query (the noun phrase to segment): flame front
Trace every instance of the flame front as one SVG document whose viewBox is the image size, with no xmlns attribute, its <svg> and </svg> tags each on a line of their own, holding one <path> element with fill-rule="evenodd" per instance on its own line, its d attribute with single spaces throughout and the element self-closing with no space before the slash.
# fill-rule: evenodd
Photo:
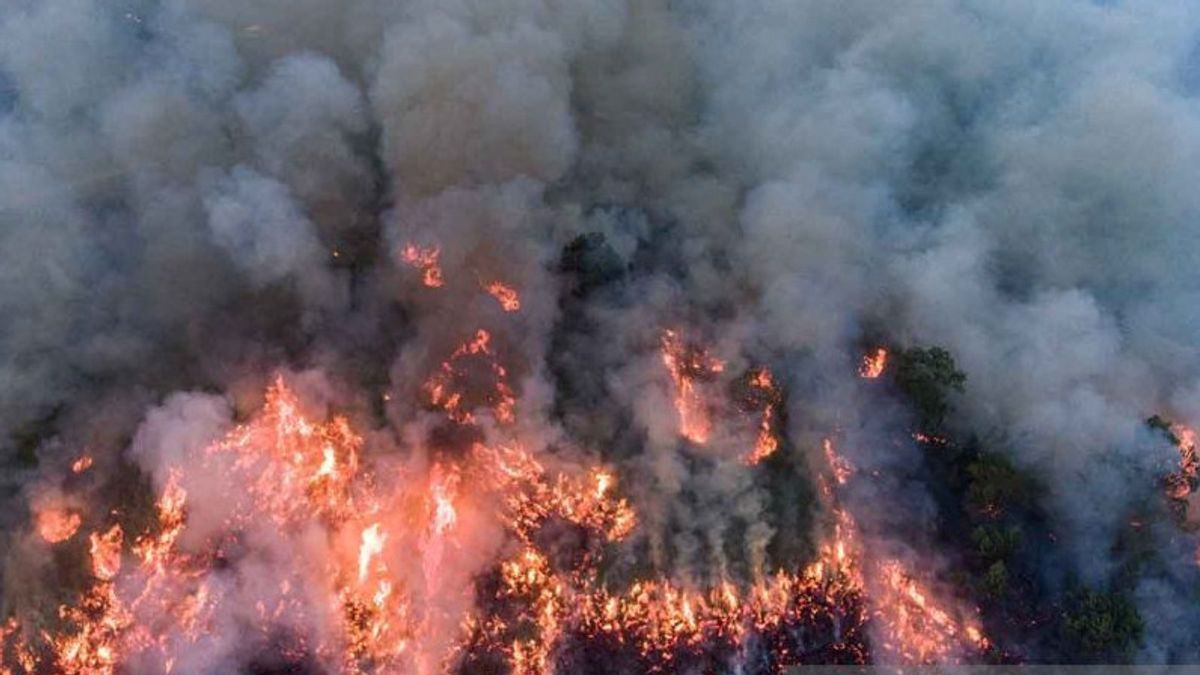
<svg viewBox="0 0 1200 675">
<path fill-rule="evenodd" d="M 474 444 L 460 456 L 402 466 L 388 478 L 362 456 L 363 442 L 343 416 L 315 421 L 281 378 L 269 386 L 261 413 L 169 471 L 157 495 L 155 523 L 133 536 L 115 519 L 87 535 L 92 581 L 77 601 L 58 608 L 58 628 L 37 631 L 11 620 L 0 630 L 0 646 L 14 673 L 55 672 L 92 675 L 188 670 L 188 656 L 220 645 L 220 612 L 252 597 L 243 627 L 265 646 L 318 663 L 327 673 L 380 673 L 499 670 L 517 673 L 568 672 L 602 653 L 642 672 L 673 672 L 689 663 L 768 663 L 772 672 L 794 664 L 818 662 L 863 663 L 869 659 L 867 633 L 877 624 L 883 649 L 905 662 L 948 661 L 987 644 L 978 626 L 934 600 L 928 588 L 897 560 L 870 561 L 852 515 L 837 504 L 838 488 L 852 479 L 854 470 L 827 439 L 822 445 L 833 480 L 824 486 L 833 519 L 817 559 L 805 565 L 702 586 L 661 576 L 614 583 L 601 572 L 609 548 L 631 540 L 640 522 L 612 469 L 600 465 L 551 467 L 518 441 Z M 450 424 L 472 425 L 477 408 L 489 409 L 498 421 L 510 420 L 516 408 L 489 332 L 481 330 L 452 353 L 422 388 Z M 662 357 L 677 387 L 682 435 L 697 443 L 711 425 L 701 391 L 691 385 L 722 372 L 724 363 L 666 333 Z M 267 537 L 292 557 L 286 573 L 264 587 L 231 589 L 222 580 L 222 563 L 254 536 Z M 758 410 L 759 442 L 745 460 L 752 465 L 776 452 L 782 395 L 768 369 L 747 371 L 744 410 Z M 185 547 L 182 542 L 191 527 L 188 486 L 193 472 L 221 474 L 231 487 L 224 524 Z M 492 565 L 473 578 L 453 577 L 446 565 L 459 557 L 474 518 L 493 519 L 509 541 Z M 68 539 L 82 524 L 75 513 L 47 510 L 39 515 L 39 532 L 48 543 Z M 468 362 L 488 376 L 483 397 L 468 376 Z"/>
</svg>

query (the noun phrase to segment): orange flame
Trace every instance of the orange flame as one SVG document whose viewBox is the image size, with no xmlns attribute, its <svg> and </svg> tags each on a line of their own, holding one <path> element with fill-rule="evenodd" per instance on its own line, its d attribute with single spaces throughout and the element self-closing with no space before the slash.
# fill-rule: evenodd
<svg viewBox="0 0 1200 675">
<path fill-rule="evenodd" d="M 444 279 L 439 260 L 441 252 L 439 247 L 422 247 L 410 242 L 404 246 L 401 252 L 401 257 L 404 262 L 422 271 L 422 280 L 425 287 L 436 288 L 444 286 Z"/>
<path fill-rule="evenodd" d="M 1180 455 L 1179 470 L 1166 478 L 1167 495 L 1172 499 L 1181 500 L 1187 499 L 1192 492 L 1200 470 L 1200 456 L 1197 452 L 1196 433 L 1192 428 L 1181 424 L 1173 424 L 1170 428 L 1171 432 L 1178 441 L 1177 445 Z"/>
<path fill-rule="evenodd" d="M 488 405 L 497 421 L 507 425 L 515 420 L 515 394 L 507 383 L 508 370 L 499 363 L 495 351 L 490 347 L 491 335 L 488 331 L 479 329 L 473 339 L 459 346 L 431 377 L 422 385 L 431 405 L 444 411 L 450 419 L 461 424 L 473 424 L 476 420 L 473 410 L 479 405 Z M 481 393 L 477 392 L 478 384 L 470 381 L 472 373 L 480 369 L 478 364 L 482 364 L 482 369 L 490 373 L 494 382 L 492 390 Z"/>
<path fill-rule="evenodd" d="M 764 410 L 761 421 L 759 433 L 753 450 L 747 459 L 748 463 L 752 465 L 757 464 L 775 453 L 779 446 L 779 442 L 773 431 L 773 408 L 769 407 Z"/>
<path fill-rule="evenodd" d="M 514 312 L 519 311 L 521 307 L 520 296 L 516 290 L 500 281 L 494 281 L 484 285 L 484 289 L 499 302 L 505 312 Z"/>
<path fill-rule="evenodd" d="M 675 389 L 675 406 L 679 416 L 679 434 L 690 441 L 700 445 L 707 443 L 711 430 L 711 422 L 708 407 L 697 388 L 697 380 L 709 379 L 724 370 L 724 362 L 711 356 L 701 349 L 685 344 L 674 330 L 666 330 L 662 338 L 662 360 L 668 371 Z"/>
<path fill-rule="evenodd" d="M 93 458 L 89 455 L 82 455 L 73 462 L 71 467 L 72 473 L 79 474 L 90 468 L 93 464 Z"/>
<path fill-rule="evenodd" d="M 36 513 L 36 528 L 40 537 L 45 541 L 52 544 L 61 543 L 71 538 L 78 530 L 82 521 L 80 514 L 59 508 L 48 508 Z"/>
<path fill-rule="evenodd" d="M 831 439 L 825 438 L 822 443 L 824 453 L 837 483 L 844 486 L 854 471 L 854 466 L 847 460 L 836 453 Z"/>
<path fill-rule="evenodd" d="M 751 387 L 759 392 L 766 401 L 762 411 L 757 435 L 754 448 L 746 459 L 747 464 L 755 465 L 774 454 L 778 450 L 780 443 L 775 427 L 777 423 L 777 416 L 776 409 L 781 398 L 780 392 L 776 387 L 772 373 L 766 368 L 760 368 L 751 372 L 749 382 Z"/>
<path fill-rule="evenodd" d="M 866 567 L 869 578 L 868 587 L 877 592 L 872 599 L 884 639 L 883 649 L 904 662 L 922 664 L 958 662 L 965 653 L 986 650 L 990 644 L 979 626 L 973 621 L 952 616 L 951 611 L 934 600 L 931 594 L 899 560 L 887 559 Z M 848 512 L 837 510 L 838 518 L 835 559 L 841 560 L 847 557 L 846 546 L 856 547 L 853 535 L 857 526 Z M 832 439 L 826 438 L 823 442 L 824 453 L 838 485 L 844 485 L 854 473 L 854 466 L 835 451 Z"/>
<path fill-rule="evenodd" d="M 94 576 L 105 581 L 110 581 L 119 573 L 121 566 L 121 550 L 123 539 L 123 532 L 120 525 L 113 525 L 109 530 L 102 534 L 94 532 L 90 537 L 90 551 L 92 558 Z"/>
<path fill-rule="evenodd" d="M 188 473 L 182 468 L 171 470 L 157 498 L 155 524 L 132 540 L 128 565 L 122 566 L 127 534 L 118 523 L 89 535 L 93 584 L 75 603 L 61 607 L 62 631 L 26 634 L 16 621 L 0 626 L 0 654 L 16 659 L 22 671 L 106 675 L 144 666 L 153 672 L 172 672 L 184 647 L 192 652 L 215 632 L 216 611 L 227 599 L 213 576 L 222 545 L 265 521 L 284 538 L 320 531 L 305 547 L 329 546 L 321 565 L 297 565 L 247 609 L 246 629 L 270 636 L 273 625 L 310 625 L 294 619 L 315 611 L 331 618 L 328 634 L 308 635 L 299 650 L 333 673 L 425 672 L 457 665 L 471 673 L 473 654 L 499 658 L 515 674 L 555 671 L 563 641 L 576 635 L 628 646 L 660 672 L 675 671 L 675 655 L 717 641 L 740 653 L 772 633 L 780 663 L 796 663 L 805 646 L 795 627 L 831 616 L 839 641 L 865 630 L 865 588 L 882 588 L 875 615 L 889 644 L 905 659 L 920 662 L 952 658 L 958 645 L 986 645 L 978 625 L 958 618 L 896 561 L 867 565 L 853 516 L 834 504 L 830 535 L 808 566 L 702 586 L 662 577 L 615 589 L 602 578 L 600 561 L 607 546 L 630 539 L 639 521 L 633 506 L 620 495 L 618 475 L 612 468 L 548 465 L 518 442 L 475 443 L 467 454 L 407 471 L 394 483 L 383 480 L 360 455 L 363 442 L 341 416 L 322 422 L 307 417 L 297 396 L 278 378 L 268 389 L 263 411 L 190 460 L 230 481 L 227 532 L 189 554 L 178 543 L 188 525 Z M 493 517 L 509 536 L 494 569 L 494 585 L 454 588 L 445 568 L 475 519 Z M 479 358 L 500 382 L 506 373 L 496 360 L 486 330 L 457 349 L 431 380 L 441 394 L 427 393 L 449 417 L 467 412 L 467 393 L 456 378 L 465 358 Z M 667 334 L 663 357 L 682 394 L 699 394 L 686 387 L 722 371 L 723 364 Z M 771 374 L 764 369 L 750 376 L 751 386 L 770 394 L 755 404 L 762 412 L 760 431 L 774 432 L 780 400 Z M 494 601 L 449 617 L 433 597 L 477 593 L 488 588 Z M 847 483 L 854 470 L 827 439 L 823 447 L 837 486 Z M 840 658 L 865 662 L 850 640 Z M 547 547 L 547 539 L 575 543 Z"/>
<path fill-rule="evenodd" d="M 928 592 L 903 566 L 898 560 L 886 560 L 880 566 L 883 594 L 878 601 L 878 614 L 882 620 L 888 647 L 892 648 L 906 661 L 912 663 L 956 662 L 964 649 L 986 650 L 989 643 L 977 625 L 954 618 L 945 608 L 934 603 Z"/>
<path fill-rule="evenodd" d="M 365 581 L 370 569 L 371 559 L 381 554 L 387 537 L 382 532 L 378 523 L 374 523 L 363 530 L 361 537 L 362 541 L 358 557 L 358 579 L 360 583 Z"/>
<path fill-rule="evenodd" d="M 877 348 L 876 350 L 863 356 L 859 370 L 859 374 L 862 378 L 869 379 L 877 379 L 882 375 L 886 367 L 888 358 L 888 351 L 883 348 Z"/>
</svg>

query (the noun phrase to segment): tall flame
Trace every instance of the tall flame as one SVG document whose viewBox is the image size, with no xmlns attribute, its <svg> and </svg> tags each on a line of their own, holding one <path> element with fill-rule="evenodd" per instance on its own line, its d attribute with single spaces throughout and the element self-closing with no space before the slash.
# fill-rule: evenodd
<svg viewBox="0 0 1200 675">
<path fill-rule="evenodd" d="M 697 347 L 685 344 L 676 331 L 667 329 L 661 339 L 662 360 L 668 371 L 675 390 L 675 405 L 679 418 L 679 434 L 691 442 L 701 445 L 707 443 L 711 430 L 711 421 L 707 404 L 696 383 L 724 371 L 724 363 Z"/>
</svg>

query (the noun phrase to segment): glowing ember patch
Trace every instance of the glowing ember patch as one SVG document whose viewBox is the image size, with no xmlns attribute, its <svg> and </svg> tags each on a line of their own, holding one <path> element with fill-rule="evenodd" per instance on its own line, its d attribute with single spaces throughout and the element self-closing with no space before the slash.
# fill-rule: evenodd
<svg viewBox="0 0 1200 675">
<path fill-rule="evenodd" d="M 49 508 L 39 512 L 36 516 L 36 528 L 39 535 L 44 541 L 54 544 L 63 542 L 71 538 L 78 530 L 82 521 L 79 514 L 61 508 Z"/>
<path fill-rule="evenodd" d="M 517 291 L 513 288 L 499 281 L 494 281 L 485 285 L 484 288 L 489 294 L 498 301 L 504 311 L 509 312 L 519 311 L 521 307 L 520 297 Z"/>
<path fill-rule="evenodd" d="M 698 387 L 698 382 L 709 380 L 724 370 L 724 362 L 709 355 L 700 348 L 685 344 L 674 330 L 666 330 L 661 340 L 662 360 L 668 371 L 675 391 L 674 400 L 679 419 L 679 434 L 688 440 L 699 445 L 707 444 L 712 426 L 708 406 Z"/>
<path fill-rule="evenodd" d="M 888 351 L 883 348 L 878 348 L 872 352 L 864 355 L 859 370 L 859 374 L 862 378 L 869 379 L 877 379 L 882 375 L 886 367 L 888 358 Z"/>
<path fill-rule="evenodd" d="M 412 243 L 407 243 L 401 251 L 401 259 L 406 263 L 422 272 L 422 281 L 425 286 L 432 288 L 442 287 L 445 283 L 440 263 L 441 250 L 437 247 L 420 247 Z"/>
<path fill-rule="evenodd" d="M 73 473 L 79 474 L 90 468 L 93 464 L 93 458 L 89 455 L 83 455 L 76 459 L 72 464 L 71 469 Z"/>
</svg>

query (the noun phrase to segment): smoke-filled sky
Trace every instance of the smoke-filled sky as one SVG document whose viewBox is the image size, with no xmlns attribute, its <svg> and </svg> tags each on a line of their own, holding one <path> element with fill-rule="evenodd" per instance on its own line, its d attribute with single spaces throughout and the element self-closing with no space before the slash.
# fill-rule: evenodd
<svg viewBox="0 0 1200 675">
<path fill-rule="evenodd" d="M 846 433 L 846 454 L 861 467 L 903 473 L 921 461 L 917 450 L 880 442 L 908 413 L 858 386 L 854 369 L 866 343 L 947 347 L 968 377 L 950 426 L 985 439 L 1045 483 L 1052 525 L 1065 551 L 1047 577 L 1104 581 L 1115 565 L 1105 554 L 1132 507 L 1153 492 L 1179 454 L 1142 427 L 1152 413 L 1200 424 L 1200 103 L 1200 4 L 1165 0 L 837 0 L 7 0 L 0 5 L 0 318 L 0 523 L 18 530 L 30 495 L 85 446 L 110 470 L 123 458 L 159 480 L 184 449 L 208 442 L 261 403 L 262 385 L 282 369 L 311 400 L 354 412 L 380 453 L 410 451 L 430 424 L 418 398 L 421 382 L 454 345 L 486 326 L 505 351 L 523 432 L 546 448 L 570 447 L 620 463 L 647 529 L 649 557 L 668 556 L 682 579 L 726 565 L 721 542 L 733 537 L 751 565 L 761 564 L 768 538 L 793 536 L 753 522 L 770 495 L 735 463 L 698 469 L 681 448 L 658 349 L 663 328 L 680 328 L 738 367 L 767 362 L 788 389 L 788 452 L 803 454 L 830 427 Z M 1193 659 L 1200 612 L 1178 591 L 1193 552 L 1180 550 L 1179 564 L 1133 589 L 1148 624 L 1142 660 Z M 863 499 L 864 529 L 898 541 L 927 526 L 929 495 L 900 478 Z M 564 271 L 562 249 L 589 232 L 602 234 L 616 279 L 593 293 Z M 446 285 L 432 293 L 402 253 L 406 245 L 438 247 Z M 521 290 L 521 314 L 509 317 L 479 286 L 498 279 Z"/>
</svg>

